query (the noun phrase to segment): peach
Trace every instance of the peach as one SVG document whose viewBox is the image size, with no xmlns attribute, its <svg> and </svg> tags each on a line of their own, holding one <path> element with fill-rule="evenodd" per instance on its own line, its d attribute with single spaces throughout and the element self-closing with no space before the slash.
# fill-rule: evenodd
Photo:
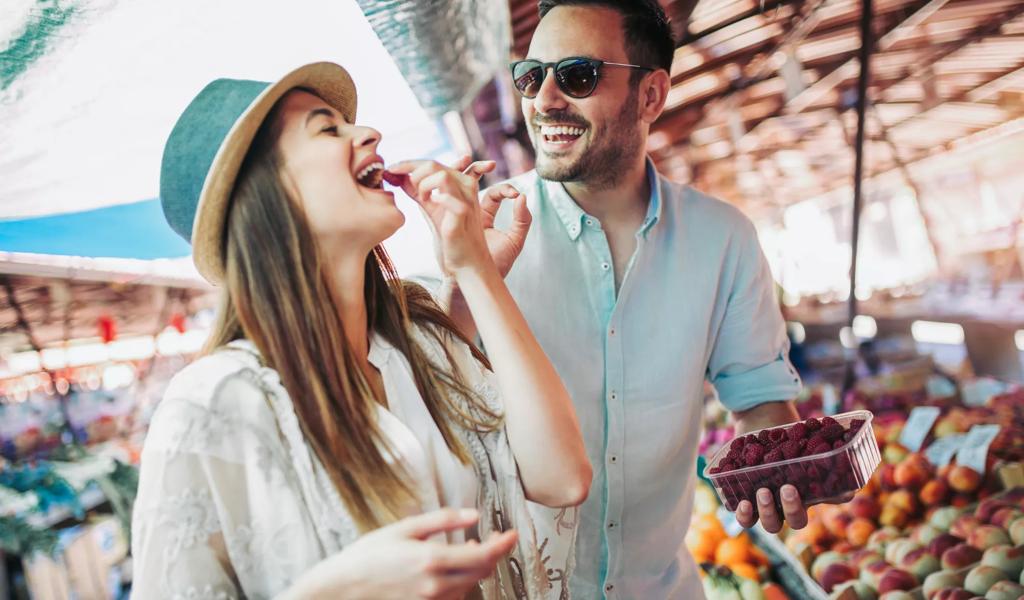
<svg viewBox="0 0 1024 600">
<path fill-rule="evenodd" d="M 852 580 L 835 585 L 829 597 L 830 600 L 875 600 L 877 597 L 874 590 L 859 580 Z"/>
<path fill-rule="evenodd" d="M 901 537 L 901 533 L 899 529 L 891 526 L 884 526 L 870 535 L 866 548 L 884 554 L 885 548 L 889 543 Z"/>
<path fill-rule="evenodd" d="M 896 443 L 887 443 L 882 452 L 882 458 L 885 463 L 894 466 L 902 462 L 909 455 L 909 451 L 901 445 Z"/>
<path fill-rule="evenodd" d="M 909 514 L 905 511 L 893 505 L 886 505 L 883 509 L 879 519 L 879 523 L 887 527 L 902 528 L 909 522 Z"/>
<path fill-rule="evenodd" d="M 889 564 L 884 561 L 879 561 L 869 564 L 861 569 L 859 577 L 862 582 L 877 590 L 880 584 L 881 577 L 891 568 Z"/>
<path fill-rule="evenodd" d="M 906 555 L 912 551 L 919 549 L 920 545 L 906 538 L 902 538 L 894 541 L 887 546 L 884 555 L 886 561 L 892 565 L 898 566 Z"/>
<path fill-rule="evenodd" d="M 917 548 L 904 555 L 899 564 L 900 567 L 914 575 L 919 580 L 923 580 L 929 575 L 940 570 L 941 566 L 938 559 L 928 552 L 927 548 Z"/>
<path fill-rule="evenodd" d="M 882 463 L 879 467 L 875 474 L 877 478 L 880 488 L 884 491 L 889 491 L 897 489 L 898 487 L 894 479 L 895 465 L 886 463 Z"/>
<path fill-rule="evenodd" d="M 1016 580 L 1024 569 L 1024 546 L 1015 548 L 1008 545 L 997 545 L 989 548 L 984 552 L 981 563 L 983 565 L 995 567 L 1005 572 L 1010 579 Z"/>
<path fill-rule="evenodd" d="M 957 518 L 949 529 L 949 533 L 966 540 L 970 536 L 971 532 L 982 526 L 982 522 L 974 516 L 965 514 Z"/>
<path fill-rule="evenodd" d="M 975 595 L 965 589 L 957 588 L 947 588 L 939 591 L 933 596 L 933 600 L 974 600 Z"/>
<path fill-rule="evenodd" d="M 981 474 L 969 467 L 961 465 L 956 465 L 950 472 L 948 478 L 949 485 L 954 491 L 964 493 L 970 493 L 976 491 L 980 486 L 982 482 Z"/>
<path fill-rule="evenodd" d="M 850 502 L 847 506 L 850 514 L 856 518 L 877 519 L 882 509 L 876 499 L 870 496 L 862 494 L 858 494 Z"/>
<path fill-rule="evenodd" d="M 922 589 L 922 593 L 926 600 L 930 600 L 939 590 L 947 588 L 958 588 L 963 585 L 965 574 L 952 571 L 938 571 L 927 576 L 924 581 Z"/>
<path fill-rule="evenodd" d="M 940 505 L 945 501 L 949 494 L 949 489 L 947 484 L 942 480 L 934 480 L 926 482 L 918 494 L 919 499 L 924 506 L 936 506 Z"/>
<path fill-rule="evenodd" d="M 929 523 L 939 529 L 948 532 L 955 520 L 961 516 L 962 510 L 952 507 L 940 507 L 934 511 L 929 519 Z"/>
<path fill-rule="evenodd" d="M 824 570 L 820 582 L 823 589 L 827 592 L 831 592 L 835 586 L 841 583 L 852 580 L 857 578 L 857 572 L 851 567 L 844 563 L 832 563 Z"/>
<path fill-rule="evenodd" d="M 988 498 L 979 503 L 975 511 L 975 516 L 984 523 L 990 523 L 993 516 L 999 511 L 1005 508 L 1013 508 L 1013 504 L 997 498 Z"/>
<path fill-rule="evenodd" d="M 877 591 L 881 594 L 894 590 L 911 590 L 919 585 L 917 578 L 912 574 L 904 570 L 895 568 L 890 568 L 881 577 Z"/>
<path fill-rule="evenodd" d="M 1008 531 L 1010 525 L 1019 518 L 1024 517 L 1024 512 L 1012 507 L 1007 507 L 997 511 L 988 522 L 992 525 L 997 526 Z"/>
<path fill-rule="evenodd" d="M 879 600 L 916 600 L 915 596 L 909 592 L 901 590 L 894 590 L 887 592 L 880 597 Z"/>
<path fill-rule="evenodd" d="M 876 529 L 874 523 L 870 519 L 858 517 L 853 520 L 846 529 L 846 539 L 853 547 L 863 547 L 867 542 L 870 536 Z"/>
<path fill-rule="evenodd" d="M 942 555 L 946 550 L 955 546 L 963 541 L 962 539 L 950 534 L 941 534 L 941 535 L 932 540 L 927 546 L 930 553 L 937 558 L 941 558 Z"/>
<path fill-rule="evenodd" d="M 870 563 L 884 560 L 884 558 L 879 552 L 864 548 L 853 552 L 848 556 L 847 561 L 850 565 L 860 570 Z"/>
<path fill-rule="evenodd" d="M 903 488 L 916 490 L 925 484 L 928 480 L 931 474 L 928 464 L 920 455 L 912 454 L 896 465 L 893 477 L 897 485 Z"/>
<path fill-rule="evenodd" d="M 901 510 L 909 515 L 916 513 L 919 507 L 916 496 L 910 490 L 903 489 L 895 491 L 891 494 L 885 507 L 892 506 Z"/>
<path fill-rule="evenodd" d="M 1010 581 L 1001 581 L 994 584 L 985 594 L 985 600 L 1019 600 L 1019 598 L 1024 597 L 1024 586 L 1018 584 Z"/>
<path fill-rule="evenodd" d="M 1024 517 L 1017 519 L 1010 524 L 1008 531 L 1010 537 L 1013 544 L 1018 545 L 1024 545 Z"/>
<path fill-rule="evenodd" d="M 832 536 L 838 539 L 844 539 L 846 536 L 846 530 L 853 519 L 850 515 L 840 511 L 827 513 L 823 518 L 823 522 L 826 528 Z"/>
<path fill-rule="evenodd" d="M 822 579 L 825 569 L 829 566 L 843 561 L 843 556 L 836 552 L 829 551 L 821 553 L 812 564 L 810 571 L 813 578 L 820 582 Z"/>
<path fill-rule="evenodd" d="M 914 528 L 911 539 L 920 544 L 926 545 L 941 535 L 947 535 L 940 530 L 929 524 L 923 524 Z"/>
<path fill-rule="evenodd" d="M 976 595 L 982 595 L 998 582 L 1008 580 L 1006 573 L 994 567 L 982 565 L 970 570 L 965 578 L 964 589 Z"/>
<path fill-rule="evenodd" d="M 942 568 L 945 570 L 955 570 L 964 568 L 974 564 L 980 560 L 982 556 L 981 551 L 965 543 L 961 543 L 947 550 L 942 554 L 941 561 Z"/>
<path fill-rule="evenodd" d="M 993 525 L 983 525 L 970 532 L 970 534 L 967 538 L 968 543 L 978 549 L 984 551 L 995 546 L 1004 544 L 1008 545 L 1012 542 L 1006 532 L 1002 529 Z"/>
<path fill-rule="evenodd" d="M 940 438 L 961 432 L 961 429 L 956 420 L 947 416 L 939 419 L 934 428 L 933 433 L 936 438 Z"/>
</svg>

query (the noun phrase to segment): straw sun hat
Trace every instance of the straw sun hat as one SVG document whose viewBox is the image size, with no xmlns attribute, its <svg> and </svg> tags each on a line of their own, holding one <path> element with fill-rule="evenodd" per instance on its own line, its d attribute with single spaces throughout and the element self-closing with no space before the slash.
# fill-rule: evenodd
<svg viewBox="0 0 1024 600">
<path fill-rule="evenodd" d="M 319 62 L 299 67 L 273 83 L 247 80 L 217 79 L 206 86 L 191 102 L 179 118 L 166 143 L 161 164 L 160 197 L 164 214 L 172 229 L 192 245 L 194 263 L 202 276 L 216 286 L 224 278 L 223 233 L 230 200 L 239 169 L 258 130 L 276 102 L 290 90 L 299 87 L 312 91 L 334 108 L 351 124 L 355 120 L 357 96 L 353 81 L 345 68 L 333 63 Z"/>
</svg>

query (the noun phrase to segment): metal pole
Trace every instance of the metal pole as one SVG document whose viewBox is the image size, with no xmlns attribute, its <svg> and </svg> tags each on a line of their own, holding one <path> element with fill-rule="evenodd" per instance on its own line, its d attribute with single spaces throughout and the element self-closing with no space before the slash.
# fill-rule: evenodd
<svg viewBox="0 0 1024 600">
<path fill-rule="evenodd" d="M 856 287 L 857 283 L 857 265 L 862 197 L 863 160 L 868 84 L 870 80 L 870 60 L 873 44 L 872 34 L 873 4 L 872 0 L 861 0 L 861 10 L 860 29 L 861 45 L 859 53 L 859 71 L 856 108 L 857 114 L 857 128 L 854 146 L 855 156 L 854 189 L 851 244 L 850 288 L 848 306 L 848 326 L 852 327 L 857 311 Z M 844 394 L 852 388 L 855 382 L 854 361 L 848 361 L 843 389 Z"/>
</svg>

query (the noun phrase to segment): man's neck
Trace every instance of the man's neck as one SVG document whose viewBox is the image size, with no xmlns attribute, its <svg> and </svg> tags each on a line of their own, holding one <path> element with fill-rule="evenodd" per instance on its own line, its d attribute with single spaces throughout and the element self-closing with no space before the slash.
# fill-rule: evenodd
<svg viewBox="0 0 1024 600">
<path fill-rule="evenodd" d="M 642 158 L 620 174 L 611 185 L 595 185 L 584 182 L 565 182 L 564 188 L 583 211 L 599 220 L 605 228 L 617 225 L 639 226 L 646 214 L 651 191 L 646 172 L 646 159 Z"/>
</svg>

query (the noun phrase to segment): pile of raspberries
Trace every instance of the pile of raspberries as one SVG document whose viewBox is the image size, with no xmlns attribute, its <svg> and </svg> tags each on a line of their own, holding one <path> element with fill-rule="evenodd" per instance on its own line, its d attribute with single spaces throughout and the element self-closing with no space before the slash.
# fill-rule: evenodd
<svg viewBox="0 0 1024 600">
<path fill-rule="evenodd" d="M 853 439 L 865 422 L 861 419 L 851 420 L 848 430 L 831 417 L 819 419 L 811 418 L 782 428 L 766 429 L 734 439 L 725 456 L 718 465 L 709 469 L 708 474 L 724 474 L 744 468 L 770 464 L 790 459 L 815 456 L 840 448 Z M 741 498 L 753 499 L 757 489 L 764 487 L 775 489 L 786 483 L 791 483 L 797 487 L 805 503 L 834 497 L 848 491 L 855 491 L 859 486 L 850 459 L 841 455 L 794 463 L 781 468 L 749 471 L 724 478 L 720 481 L 726 507 L 733 511 Z"/>
</svg>

